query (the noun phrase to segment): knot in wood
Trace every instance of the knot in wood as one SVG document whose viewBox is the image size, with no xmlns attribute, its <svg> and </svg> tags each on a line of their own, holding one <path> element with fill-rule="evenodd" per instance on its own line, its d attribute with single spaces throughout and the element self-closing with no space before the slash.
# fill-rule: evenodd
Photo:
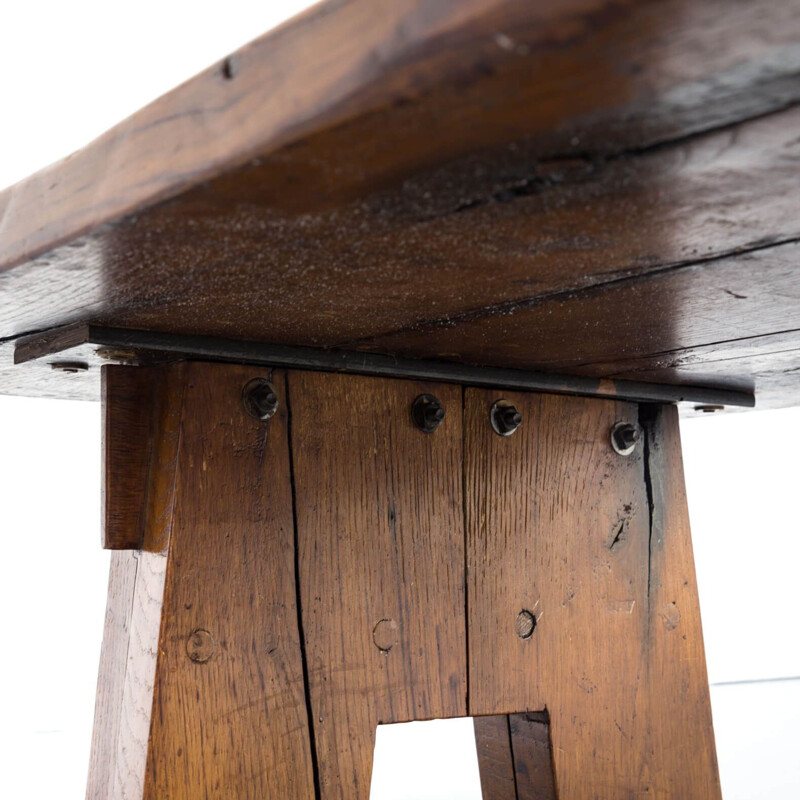
<svg viewBox="0 0 800 800">
<path fill-rule="evenodd" d="M 217 649 L 217 643 L 212 634 L 206 629 L 199 628 L 192 631 L 187 640 L 186 648 L 189 659 L 196 663 L 206 663 L 213 657 Z"/>
<path fill-rule="evenodd" d="M 515 630 L 518 636 L 523 639 L 529 639 L 532 635 L 536 626 L 536 619 L 534 614 L 530 611 L 523 609 L 517 616 L 515 622 Z"/>
<path fill-rule="evenodd" d="M 393 620 L 384 618 L 378 621 L 373 630 L 373 640 L 375 644 L 382 652 L 387 653 L 399 642 L 399 625 Z"/>
</svg>

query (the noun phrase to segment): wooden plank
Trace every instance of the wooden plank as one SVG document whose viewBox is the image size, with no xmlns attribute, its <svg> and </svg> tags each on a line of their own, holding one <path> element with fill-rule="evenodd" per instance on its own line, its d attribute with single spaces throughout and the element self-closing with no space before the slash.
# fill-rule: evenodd
<svg viewBox="0 0 800 800">
<path fill-rule="evenodd" d="M 377 724 L 466 715 L 466 669 L 463 518 L 462 513 L 462 399 L 460 386 L 302 372 L 289 372 L 299 567 L 299 580 L 311 708 L 322 798 L 368 799 L 375 732 Z M 410 410 L 415 398 L 422 394 L 434 394 L 443 404 L 447 418 L 433 433 L 423 433 L 413 425 Z"/>
<path fill-rule="evenodd" d="M 687 358 L 698 364 L 712 361 L 730 347 L 746 347 L 769 363 L 770 347 L 763 337 L 800 331 L 800 277 L 795 267 L 800 253 L 799 243 L 788 243 L 744 255 L 733 256 L 698 265 L 677 266 L 649 275 L 633 275 L 584 289 L 503 308 L 488 308 L 461 319 L 442 321 L 370 342 L 369 348 L 402 352 L 411 357 L 436 351 L 469 363 L 482 363 L 489 359 L 502 366 L 608 377 L 640 377 L 639 372 L 660 368 L 659 380 L 682 381 L 681 367 Z M 710 381 L 745 387 L 749 369 L 733 368 L 716 372 Z M 520 341 L 534 341 L 536 346 L 520 348 Z"/>
<path fill-rule="evenodd" d="M 508 715 L 478 716 L 473 718 L 482 794 L 482 800 L 517 800 L 516 783 Z"/>
<path fill-rule="evenodd" d="M 495 435 L 487 415 L 498 394 L 469 388 L 465 401 L 465 478 L 468 567 L 470 714 L 510 713 L 548 708 L 558 797 L 624 796 L 647 792 L 653 797 L 719 798 L 719 792 L 706 672 L 682 478 L 675 409 L 667 408 L 645 421 L 646 440 L 626 459 L 610 448 L 609 431 L 618 420 L 638 425 L 638 407 L 619 402 L 516 393 L 504 395 L 523 413 L 523 424 L 510 438 Z M 531 636 L 517 623 L 521 615 L 536 617 Z"/>
<path fill-rule="evenodd" d="M 108 596 L 102 646 L 99 667 L 87 794 L 87 800 L 98 798 L 110 798 L 114 796 L 115 767 L 119 764 L 117 759 L 129 649 L 133 608 L 132 601 L 136 580 L 138 559 L 134 553 L 123 552 L 111 554 Z"/>
<path fill-rule="evenodd" d="M 166 391 L 150 455 L 144 546 L 138 556 L 130 627 L 114 626 L 104 647 L 110 655 L 128 649 L 116 745 L 95 754 L 93 763 L 104 762 L 106 769 L 96 769 L 87 793 L 89 798 L 213 798 L 277 796 L 307 799 L 315 794 L 296 603 L 293 520 L 284 373 L 276 372 L 270 377 L 282 403 L 279 412 L 266 423 L 252 418 L 242 407 L 242 387 L 258 373 L 246 367 L 194 363 L 167 367 Z M 141 380 L 148 381 L 149 370 L 129 368 Z M 116 380 L 117 370 L 108 373 L 108 383 Z"/>
<path fill-rule="evenodd" d="M 156 401 L 159 372 L 150 370 L 146 372 L 120 366 L 107 366 L 103 371 L 102 401 L 103 405 L 103 492 L 102 496 L 103 514 L 102 543 L 106 549 L 140 549 L 144 537 L 149 473 L 152 457 L 151 448 L 157 424 L 153 417 L 157 412 Z"/>
<path fill-rule="evenodd" d="M 508 719 L 515 771 L 517 792 L 517 800 L 556 800 L 557 796 L 554 783 L 552 755 L 549 733 L 549 724 L 547 714 L 528 713 L 509 715 Z"/>
<path fill-rule="evenodd" d="M 61 248 L 34 272 L 11 271 L 0 296 L 1 335 L 10 335 L 78 319 L 91 319 L 121 327 L 228 336 L 279 343 L 387 349 L 401 354 L 426 341 L 418 328 L 507 315 L 521 305 L 627 277 L 797 239 L 800 234 L 794 208 L 792 174 L 800 152 L 795 136 L 800 111 L 794 109 L 729 129 L 609 161 L 580 160 L 546 168 L 523 153 L 508 165 L 505 150 L 483 154 L 479 167 L 489 186 L 462 188 L 433 177 L 419 190 L 445 207 L 433 214 L 417 208 L 406 182 L 364 196 L 359 203 L 292 216 L 246 196 L 246 183 L 238 181 L 225 198 L 215 197 L 209 185 L 195 190 L 180 203 L 162 205 L 116 231 L 116 245 Z M 426 356 L 459 351 L 436 336 Z M 256 187 L 273 185 L 264 177 Z M 513 191 L 518 184 L 536 189 Z"/>
<path fill-rule="evenodd" d="M 796 7 L 788 0 L 754 10 L 752 4 L 719 0 L 611 3 L 606 0 L 572 0 L 531 5 L 523 0 L 437 0 L 423 4 L 402 0 L 376 14 L 368 0 L 324 3 L 255 42 L 145 108 L 78 153 L 0 195 L 3 267 L 31 257 L 97 226 L 137 212 L 188 187 L 273 154 L 276 162 L 266 167 L 282 177 L 273 187 L 289 207 L 326 204 L 333 185 L 339 198 L 363 194 L 363 188 L 454 157 L 517 139 L 532 139 L 535 153 L 614 152 L 621 147 L 639 147 L 770 111 L 797 101 Z M 280 151 L 287 144 L 299 144 L 301 152 Z M 319 189 L 305 190 L 312 177 Z"/>
</svg>

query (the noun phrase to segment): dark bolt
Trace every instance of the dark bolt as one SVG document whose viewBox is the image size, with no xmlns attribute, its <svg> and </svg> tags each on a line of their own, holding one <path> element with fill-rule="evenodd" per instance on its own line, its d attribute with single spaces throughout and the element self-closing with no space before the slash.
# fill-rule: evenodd
<svg viewBox="0 0 800 800">
<path fill-rule="evenodd" d="M 639 429 L 631 423 L 615 423 L 611 431 L 611 443 L 613 448 L 618 454 L 627 456 L 632 453 L 641 436 Z"/>
<path fill-rule="evenodd" d="M 445 417 L 445 411 L 438 399 L 432 395 L 424 394 L 417 397 L 412 404 L 412 419 L 415 425 L 421 430 L 427 433 L 433 432 L 443 421 Z"/>
<path fill-rule="evenodd" d="M 493 428 L 496 433 L 502 436 L 511 436 L 521 424 L 522 420 L 522 414 L 512 405 L 503 400 L 498 400 L 492 407 L 490 411 L 490 420 Z"/>
<path fill-rule="evenodd" d="M 269 383 L 263 379 L 253 379 L 246 384 L 243 391 L 243 401 L 245 409 L 251 416 L 261 420 L 267 420 L 275 414 L 279 405 L 278 397 Z"/>
</svg>

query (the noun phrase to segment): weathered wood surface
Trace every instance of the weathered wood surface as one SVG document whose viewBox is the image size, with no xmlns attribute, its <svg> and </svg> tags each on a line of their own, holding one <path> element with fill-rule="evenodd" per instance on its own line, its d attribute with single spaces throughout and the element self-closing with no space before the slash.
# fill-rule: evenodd
<svg viewBox="0 0 800 800">
<path fill-rule="evenodd" d="M 255 373 L 248 367 L 194 364 L 171 367 L 163 412 L 149 456 L 150 468 L 143 549 L 139 554 L 131 624 L 114 623 L 104 646 L 104 661 L 119 666 L 115 653 L 129 647 L 122 697 L 113 707 L 102 699 L 109 693 L 118 698 L 113 674 L 101 674 L 100 701 L 107 704 L 106 714 L 119 714 L 117 740 L 109 744 L 95 737 L 94 769 L 88 789 L 88 798 L 260 798 L 273 795 L 306 800 L 315 795 L 296 603 L 293 518 L 284 373 L 271 376 L 283 406 L 266 424 L 245 414 L 241 399 L 242 387 Z M 152 377 L 147 370 L 135 370 L 143 382 Z M 112 726 L 103 722 L 101 732 Z"/>
<path fill-rule="evenodd" d="M 145 533 L 148 485 L 153 459 L 151 450 L 165 421 L 157 419 L 160 409 L 174 413 L 161 392 L 163 371 L 156 369 L 146 371 L 119 366 L 110 366 L 102 372 L 103 434 L 102 438 L 103 512 L 102 543 L 105 549 L 140 549 Z"/>
<path fill-rule="evenodd" d="M 529 713 L 509 715 L 508 719 L 515 769 L 517 800 L 557 800 L 553 771 L 553 765 L 547 714 Z"/>
<path fill-rule="evenodd" d="M 629 458 L 617 455 L 609 445 L 609 431 L 617 420 L 637 424 L 637 405 L 512 393 L 505 395 L 523 414 L 523 424 L 510 438 L 495 436 L 486 417 L 496 393 L 468 388 L 465 403 L 465 479 L 469 614 L 469 711 L 476 715 L 548 709 L 556 786 L 560 798 L 627 797 L 645 793 L 654 798 L 720 798 L 711 715 L 675 411 L 669 407 L 642 417 L 646 439 Z M 518 635 L 517 617 L 527 611 L 538 621 L 529 639 Z"/>
<path fill-rule="evenodd" d="M 516 782 L 514 768 L 514 759 L 512 751 L 508 715 L 473 717 L 473 719 L 482 795 L 482 800 L 517 800 Z"/>
<path fill-rule="evenodd" d="M 474 725 L 483 800 L 556 800 L 547 717 L 544 713 L 501 715 L 474 718 Z"/>
<path fill-rule="evenodd" d="M 322 799 L 368 800 L 376 725 L 384 723 L 467 715 L 462 480 L 462 391 L 455 386 L 298 372 L 289 375 L 300 587 L 312 723 L 317 755 Z M 419 394 L 434 394 L 445 408 L 446 419 L 432 434 L 422 432 L 411 423 L 411 404 Z"/>
<path fill-rule="evenodd" d="M 106 369 L 108 436 L 129 439 L 105 461 L 112 472 L 130 463 L 131 484 L 114 475 L 107 496 L 115 522 L 108 546 L 142 549 L 114 554 L 88 795 L 91 800 L 272 797 L 368 799 L 377 724 L 469 715 L 499 715 L 474 721 L 483 786 L 493 800 L 566 800 L 647 793 L 656 799 L 719 797 L 704 657 L 683 485 L 675 409 L 532 393 L 506 393 L 523 414 L 522 426 L 509 438 L 495 435 L 488 418 L 498 392 L 441 384 L 298 371 L 265 373 L 248 366 L 183 362 L 159 367 L 117 367 Z M 241 390 L 252 377 L 269 377 L 280 401 L 278 413 L 266 422 L 245 413 Z M 411 404 L 421 394 L 435 394 L 447 414 L 437 430 L 425 434 L 412 422 Z M 617 420 L 641 425 L 645 437 L 630 458 L 613 453 L 608 434 Z M 151 407 L 134 414 L 136 397 Z"/>
<path fill-rule="evenodd" d="M 88 781 L 87 800 L 97 800 L 115 797 L 115 783 L 121 759 L 119 744 L 123 738 L 129 738 L 130 731 L 126 729 L 121 735 L 124 701 L 131 703 L 131 698 L 125 696 L 126 677 L 130 658 L 131 626 L 134 609 L 132 604 L 137 580 L 138 554 L 129 550 L 111 554 L 107 603 L 99 670 Z"/>
<path fill-rule="evenodd" d="M 626 374 L 653 369 L 660 381 L 755 385 L 764 406 L 797 402 L 800 350 L 777 357 L 765 337 L 796 332 L 797 283 L 785 268 L 800 233 L 795 212 L 800 90 L 800 11 L 795 0 L 760 3 L 724 0 L 572 0 L 531 4 L 525 0 L 402 0 L 376 13 L 373 2 L 324 3 L 162 98 L 71 158 L 0 194 L 0 338 L 76 321 L 177 332 L 213 334 L 275 342 L 365 349 L 498 365 L 567 364 L 569 370 L 608 376 L 624 361 Z M 684 369 L 682 358 L 743 342 L 754 352 L 747 358 Z M 650 282 L 662 299 L 645 318 L 637 301 Z M 0 357 L 2 391 L 31 391 L 17 382 Z M 735 275 L 750 277 L 747 293 L 735 289 Z M 75 383 L 64 377 L 65 396 Z"/>
</svg>

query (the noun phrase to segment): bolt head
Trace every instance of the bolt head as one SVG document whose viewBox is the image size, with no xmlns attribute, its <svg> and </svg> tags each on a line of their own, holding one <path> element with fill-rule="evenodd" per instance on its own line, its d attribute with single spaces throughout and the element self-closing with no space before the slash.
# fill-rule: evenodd
<svg viewBox="0 0 800 800">
<path fill-rule="evenodd" d="M 266 420 L 272 417 L 277 412 L 279 405 L 279 399 L 270 383 L 263 379 L 254 379 L 245 386 L 243 392 L 243 401 L 245 409 L 251 416 L 261 420 Z"/>
<path fill-rule="evenodd" d="M 417 428 L 427 433 L 431 433 L 442 424 L 445 418 L 446 414 L 445 410 L 437 398 L 432 395 L 425 394 L 417 397 L 413 402 L 411 412 L 413 422 Z"/>
<path fill-rule="evenodd" d="M 632 453 L 641 437 L 641 433 L 638 427 L 630 423 L 618 422 L 611 428 L 611 443 L 613 450 L 620 455 L 627 456 Z"/>
<path fill-rule="evenodd" d="M 522 423 L 522 414 L 512 405 L 504 400 L 497 400 L 490 409 L 490 421 L 493 429 L 498 435 L 505 436 L 509 436 L 513 434 Z"/>
</svg>

